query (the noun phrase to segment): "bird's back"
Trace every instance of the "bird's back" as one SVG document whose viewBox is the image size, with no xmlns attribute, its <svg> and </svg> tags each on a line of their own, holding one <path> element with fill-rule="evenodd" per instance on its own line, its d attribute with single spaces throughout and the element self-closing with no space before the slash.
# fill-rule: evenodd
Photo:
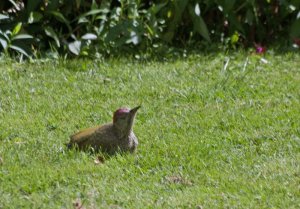
<svg viewBox="0 0 300 209">
<path fill-rule="evenodd" d="M 78 143 L 84 139 L 89 137 L 93 134 L 94 134 L 96 130 L 100 128 L 100 126 L 97 126 L 95 127 L 84 129 L 70 136 L 71 141 L 70 142 L 74 143 Z"/>
<path fill-rule="evenodd" d="M 86 149 L 91 147 L 97 150 L 100 148 L 107 150 L 115 144 L 117 140 L 117 137 L 113 129 L 113 125 L 111 124 L 104 124 L 106 125 L 98 126 L 94 127 L 85 129 L 71 136 L 70 137 L 70 141 L 69 145 L 73 146 L 74 145 L 78 146 L 79 149 Z"/>
</svg>

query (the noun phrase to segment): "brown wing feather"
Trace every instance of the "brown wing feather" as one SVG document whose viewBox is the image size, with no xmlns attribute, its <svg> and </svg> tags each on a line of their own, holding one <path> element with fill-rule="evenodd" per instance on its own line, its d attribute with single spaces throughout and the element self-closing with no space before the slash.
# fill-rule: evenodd
<svg viewBox="0 0 300 209">
<path fill-rule="evenodd" d="M 95 133 L 96 130 L 99 129 L 99 126 L 94 127 L 85 129 L 84 129 L 70 136 L 71 140 L 71 142 L 75 142 L 73 143 L 79 142 L 83 139 L 84 139 L 90 136 L 94 133 Z"/>
<path fill-rule="evenodd" d="M 68 145 L 69 148 L 73 146 L 75 144 L 77 144 L 79 148 L 82 148 L 88 142 L 91 137 L 96 131 L 98 128 L 99 130 L 99 126 L 94 127 L 85 129 L 84 129 L 70 136 L 70 141 Z"/>
<path fill-rule="evenodd" d="M 104 150 L 117 149 L 119 141 L 119 137 L 117 133 L 115 131 L 112 123 L 108 124 L 104 124 L 104 125 L 85 129 L 76 133 L 75 134 L 70 136 L 70 141 L 68 145 L 69 148 L 74 147 L 72 146 L 77 145 L 79 149 L 85 149 L 91 147 L 95 149 L 97 149 L 101 148 Z"/>
</svg>

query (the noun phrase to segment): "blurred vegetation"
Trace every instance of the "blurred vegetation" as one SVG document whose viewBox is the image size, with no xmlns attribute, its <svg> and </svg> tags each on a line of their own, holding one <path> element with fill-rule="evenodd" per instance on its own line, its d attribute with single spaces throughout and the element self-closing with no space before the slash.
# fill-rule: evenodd
<svg viewBox="0 0 300 209">
<path fill-rule="evenodd" d="M 141 51 L 146 52 L 166 52 L 169 46 L 200 46 L 209 46 L 214 42 L 226 48 L 247 47 L 257 45 L 267 45 L 277 43 L 285 46 L 300 43 L 300 0 L 184 0 L 166 0 L 160 1 L 152 0 L 148 1 L 138 0 L 12 0 L 0 1 L 0 51 L 5 54 L 13 55 L 38 56 L 45 54 L 50 54 L 54 56 L 59 54 L 77 56 L 97 56 L 119 53 L 128 53 Z"/>
</svg>

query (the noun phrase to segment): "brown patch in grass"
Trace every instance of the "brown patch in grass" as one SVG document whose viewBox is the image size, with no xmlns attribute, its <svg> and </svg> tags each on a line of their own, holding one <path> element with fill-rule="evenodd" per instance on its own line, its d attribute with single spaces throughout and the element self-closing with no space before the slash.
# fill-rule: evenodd
<svg viewBox="0 0 300 209">
<path fill-rule="evenodd" d="M 82 203 L 80 199 L 76 199 L 73 203 L 73 208 L 76 209 L 85 209 L 85 207 L 83 205 L 83 201 Z"/>
<path fill-rule="evenodd" d="M 190 186 L 194 185 L 193 184 L 193 182 L 184 177 L 180 175 L 175 175 L 173 176 L 167 176 L 166 179 L 169 183 L 180 184 Z"/>
<path fill-rule="evenodd" d="M 94 161 L 95 164 L 98 165 L 104 164 L 105 160 L 105 158 L 103 156 L 99 155 L 99 157 L 98 155 Z"/>
</svg>

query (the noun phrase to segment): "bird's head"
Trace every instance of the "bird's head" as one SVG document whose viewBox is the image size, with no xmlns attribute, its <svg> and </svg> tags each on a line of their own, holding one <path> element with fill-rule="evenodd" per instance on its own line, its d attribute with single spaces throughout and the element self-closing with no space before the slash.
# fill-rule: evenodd
<svg viewBox="0 0 300 209">
<path fill-rule="evenodd" d="M 113 117 L 113 124 L 120 132 L 121 130 L 122 135 L 129 135 L 132 129 L 135 116 L 136 116 L 137 110 L 141 107 L 139 106 L 136 107 L 132 109 L 125 108 L 121 108 L 115 111 Z"/>
</svg>

